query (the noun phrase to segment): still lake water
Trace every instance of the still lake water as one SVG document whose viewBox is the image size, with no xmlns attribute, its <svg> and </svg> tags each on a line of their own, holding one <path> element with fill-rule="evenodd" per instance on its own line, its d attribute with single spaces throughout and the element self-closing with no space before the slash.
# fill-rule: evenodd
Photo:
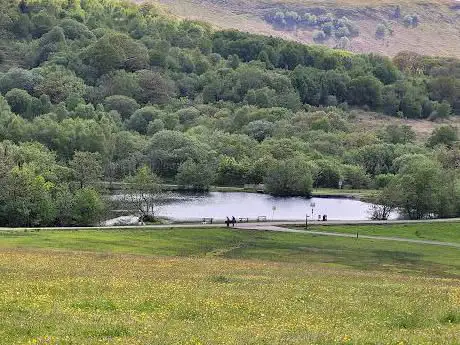
<svg viewBox="0 0 460 345">
<path fill-rule="evenodd" d="M 223 219 L 227 216 L 243 217 L 254 219 L 260 216 L 265 216 L 270 220 L 300 220 L 305 219 L 305 214 L 312 215 L 311 203 L 315 203 L 313 219 L 317 219 L 318 215 L 327 214 L 328 220 L 364 220 L 369 219 L 369 209 L 371 204 L 352 199 L 334 198 L 313 198 L 309 199 L 298 197 L 289 197 L 281 198 L 263 194 L 235 192 L 212 192 L 204 194 L 190 194 L 174 193 L 169 196 L 158 209 L 157 214 L 161 216 L 176 220 L 198 220 L 204 217 Z"/>
</svg>

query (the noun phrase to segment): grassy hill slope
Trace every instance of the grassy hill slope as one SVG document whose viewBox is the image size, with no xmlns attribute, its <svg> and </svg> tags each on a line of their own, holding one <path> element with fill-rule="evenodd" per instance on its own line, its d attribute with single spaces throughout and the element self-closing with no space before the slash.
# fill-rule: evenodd
<svg viewBox="0 0 460 345">
<path fill-rule="evenodd" d="M 346 48 L 355 52 L 377 52 L 384 55 L 393 56 L 404 49 L 427 55 L 452 56 L 460 57 L 460 2 L 444 0 L 419 1 L 415 2 L 387 0 L 380 1 L 340 0 L 335 1 L 299 0 L 228 0 L 224 1 L 208 0 L 158 0 L 178 16 L 205 21 L 211 23 L 220 28 L 234 28 L 248 32 L 281 37 L 307 43 L 313 43 L 313 28 L 275 28 L 264 18 L 278 11 L 295 11 L 300 14 L 307 12 L 317 14 L 329 12 L 338 18 L 345 16 L 354 21 L 359 28 L 359 36 L 351 38 Z M 384 38 L 376 38 L 376 29 L 379 24 L 386 24 L 393 34 L 387 33 Z M 405 27 L 404 22 L 405 15 L 416 15 L 420 23 L 415 27 Z M 333 47 L 337 45 L 339 40 L 333 37 L 322 43 L 328 46 Z M 397 5 L 400 5 L 400 18 L 392 18 Z"/>
</svg>

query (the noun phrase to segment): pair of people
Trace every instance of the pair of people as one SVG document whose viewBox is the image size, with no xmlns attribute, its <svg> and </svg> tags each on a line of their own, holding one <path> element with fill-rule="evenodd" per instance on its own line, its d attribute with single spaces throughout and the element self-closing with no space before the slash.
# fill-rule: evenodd
<svg viewBox="0 0 460 345">
<path fill-rule="evenodd" d="M 236 221 L 236 220 L 234 216 L 233 215 L 231 219 L 228 217 L 226 217 L 225 223 L 227 226 L 228 228 L 230 224 L 231 223 L 234 228 Z"/>
</svg>

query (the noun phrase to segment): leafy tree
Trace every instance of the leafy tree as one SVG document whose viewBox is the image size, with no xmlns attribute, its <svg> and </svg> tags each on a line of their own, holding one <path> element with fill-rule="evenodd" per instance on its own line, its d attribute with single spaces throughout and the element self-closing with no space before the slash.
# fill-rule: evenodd
<svg viewBox="0 0 460 345">
<path fill-rule="evenodd" d="M 326 33 L 322 30 L 315 30 L 313 33 L 313 40 L 316 42 L 322 42 L 327 39 L 327 37 Z"/>
<path fill-rule="evenodd" d="M 149 58 L 148 51 L 145 46 L 140 44 L 125 34 L 111 31 L 109 31 L 88 47 L 82 54 L 82 58 L 84 62 L 93 67 L 98 71 L 100 75 L 119 69 L 124 69 L 128 71 L 133 71 L 140 70 L 148 66 Z"/>
<path fill-rule="evenodd" d="M 314 183 L 315 187 L 338 188 L 339 182 L 342 178 L 340 169 L 339 165 L 332 161 L 326 160 L 318 160 L 314 162 L 317 165 L 318 169 L 315 179 Z"/>
<path fill-rule="evenodd" d="M 307 165 L 305 161 L 297 159 L 290 159 L 292 160 L 278 161 L 267 171 L 267 174 L 264 179 L 265 188 L 267 192 L 273 195 L 284 196 L 310 196 L 312 191 L 312 185 L 313 181 L 309 166 Z"/>
<path fill-rule="evenodd" d="M 28 117 L 31 112 L 32 102 L 32 98 L 25 90 L 17 89 L 12 89 L 6 93 L 5 98 L 10 106 L 12 111 L 24 117 Z"/>
<path fill-rule="evenodd" d="M 85 188 L 78 189 L 75 193 L 73 201 L 73 211 L 72 217 L 74 225 L 81 226 L 89 226 L 97 224 L 101 221 L 101 218 L 105 210 L 105 206 L 98 192 L 94 188 L 88 187 L 83 187 Z"/>
<path fill-rule="evenodd" d="M 439 212 L 444 190 L 443 185 L 443 173 L 437 162 L 427 159 L 417 159 L 408 159 L 395 177 L 384 190 L 384 194 L 389 195 L 386 204 L 394 205 L 398 208 L 411 219 L 420 219 L 435 215 Z"/>
<path fill-rule="evenodd" d="M 74 19 L 70 18 L 66 18 L 60 22 L 60 26 L 61 26 L 64 32 L 66 38 L 73 40 L 82 39 L 90 39 L 94 38 L 94 34 L 88 29 L 88 27 Z"/>
<path fill-rule="evenodd" d="M 148 126 L 150 122 L 161 117 L 162 117 L 163 112 L 152 106 L 148 106 L 137 110 L 136 110 L 126 122 L 126 125 L 128 129 L 137 131 L 142 134 L 146 134 L 147 132 Z"/>
<path fill-rule="evenodd" d="M 458 135 L 457 128 L 450 126 L 444 125 L 435 129 L 432 133 L 428 140 L 427 144 L 429 147 L 433 147 L 437 145 L 445 145 L 451 147 L 458 139 Z"/>
<path fill-rule="evenodd" d="M 215 180 L 215 168 L 210 164 L 205 162 L 197 164 L 192 160 L 187 160 L 179 166 L 177 176 L 176 174 L 176 179 L 179 184 L 184 187 L 191 187 L 196 190 L 208 190 L 210 186 Z"/>
<path fill-rule="evenodd" d="M 161 186 L 160 185 L 161 181 L 158 176 L 153 173 L 146 165 L 137 170 L 136 174 L 125 179 L 126 185 L 125 196 L 128 202 L 132 204 L 137 212 L 140 214 L 140 219 L 144 220 L 155 219 L 156 213 L 158 209 L 161 190 Z"/>
<path fill-rule="evenodd" d="M 344 165 L 341 167 L 341 171 L 343 178 L 343 184 L 352 188 L 353 189 L 364 189 L 368 188 L 371 182 L 370 178 L 362 167 L 350 165 Z"/>
<path fill-rule="evenodd" d="M 175 96 L 176 92 L 175 86 L 173 82 L 169 79 L 156 72 L 148 70 L 142 70 L 137 72 L 139 83 L 140 88 L 140 92 L 136 98 L 139 102 L 145 103 L 162 104 L 168 102 L 171 98 Z"/>
<path fill-rule="evenodd" d="M 207 161 L 209 154 L 209 147 L 206 147 L 197 143 L 182 133 L 175 131 L 163 130 L 153 135 L 149 142 L 146 152 L 150 165 L 155 172 L 164 177 L 174 177 L 177 173 L 179 166 L 186 161 L 191 159 L 197 162 L 203 161 Z"/>
<path fill-rule="evenodd" d="M 2 191 L 0 194 L 0 223 L 9 226 L 24 226 L 51 225 L 56 212 L 52 198 L 52 194 L 53 184 L 45 180 L 43 176 L 36 174 L 31 166 L 25 166 L 21 167 L 16 167 L 7 173 L 2 182 Z"/>
<path fill-rule="evenodd" d="M 235 158 L 226 156 L 222 156 L 220 160 L 217 167 L 217 176 L 216 181 L 218 185 L 223 186 L 241 186 L 246 182 L 245 179 L 249 169 L 249 166 L 243 161 L 238 162 Z"/>
<path fill-rule="evenodd" d="M 81 189 L 85 187 L 94 186 L 95 183 L 99 182 L 102 176 L 102 170 L 101 157 L 99 153 L 85 152 L 75 151 L 73 159 L 69 163 L 70 168 L 73 170 L 74 179 L 78 182 Z"/>
<path fill-rule="evenodd" d="M 243 130 L 246 134 L 260 142 L 261 141 L 262 141 L 266 138 L 271 136 L 273 132 L 274 126 L 271 122 L 266 121 L 262 120 L 251 121 L 248 125 L 247 124 Z"/>
<path fill-rule="evenodd" d="M 381 39 L 383 39 L 385 37 L 386 31 L 386 26 L 382 24 L 378 24 L 376 28 L 376 33 L 375 31 L 376 38 Z"/>
<path fill-rule="evenodd" d="M 392 125 L 387 125 L 384 130 L 381 134 L 382 139 L 389 143 L 394 144 L 405 144 L 409 143 L 414 142 L 416 138 L 416 134 L 410 126 L 406 125 L 398 125 L 394 124 Z"/>
<path fill-rule="evenodd" d="M 382 103 L 382 84 L 379 80 L 374 77 L 370 76 L 361 76 L 363 77 L 358 77 L 352 80 L 349 86 L 349 99 L 351 104 L 362 105 L 367 105 L 373 108 L 379 107 Z"/>
<path fill-rule="evenodd" d="M 452 112 L 452 108 L 450 104 L 446 101 L 444 101 L 440 103 L 436 108 L 437 117 L 440 118 L 446 118 L 450 116 Z"/>
<path fill-rule="evenodd" d="M 40 81 L 34 88 L 34 92 L 39 95 L 48 95 L 53 103 L 58 103 L 66 100 L 72 94 L 83 95 L 86 91 L 86 86 L 83 80 L 77 77 L 75 73 L 59 65 L 53 65 L 49 67 L 42 68 L 39 72 L 43 78 Z"/>
<path fill-rule="evenodd" d="M 133 99 L 129 97 L 121 95 L 108 96 L 110 97 L 105 98 L 104 103 L 104 108 L 109 111 L 111 110 L 115 110 L 121 115 L 122 119 L 126 119 L 130 117 L 135 111 L 139 109 L 139 104 Z"/>
</svg>

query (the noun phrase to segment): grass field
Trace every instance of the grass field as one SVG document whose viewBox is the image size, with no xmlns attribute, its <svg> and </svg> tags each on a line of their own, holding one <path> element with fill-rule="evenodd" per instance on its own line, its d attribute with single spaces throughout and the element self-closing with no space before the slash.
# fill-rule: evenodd
<svg viewBox="0 0 460 345">
<path fill-rule="evenodd" d="M 384 225 L 366 226 L 357 225 L 355 226 L 330 226 L 312 227 L 311 230 L 316 230 L 330 232 L 353 234 L 378 236 L 393 237 L 407 238 L 411 239 L 430 240 L 456 243 L 460 243 L 460 222 L 456 223 L 446 223 L 428 224 L 430 223 L 412 224 Z"/>
<path fill-rule="evenodd" d="M 209 229 L 153 230 L 2 232 L 0 238 L 0 344 L 359 344 L 460 344 L 460 254 L 455 248 L 344 238 L 328 238 L 301 234 Z M 456 225 L 443 230 L 450 234 L 445 239 L 455 237 Z M 432 231 L 436 231 L 438 224 L 430 226 Z M 423 231 L 430 232 L 429 225 Z"/>
</svg>

